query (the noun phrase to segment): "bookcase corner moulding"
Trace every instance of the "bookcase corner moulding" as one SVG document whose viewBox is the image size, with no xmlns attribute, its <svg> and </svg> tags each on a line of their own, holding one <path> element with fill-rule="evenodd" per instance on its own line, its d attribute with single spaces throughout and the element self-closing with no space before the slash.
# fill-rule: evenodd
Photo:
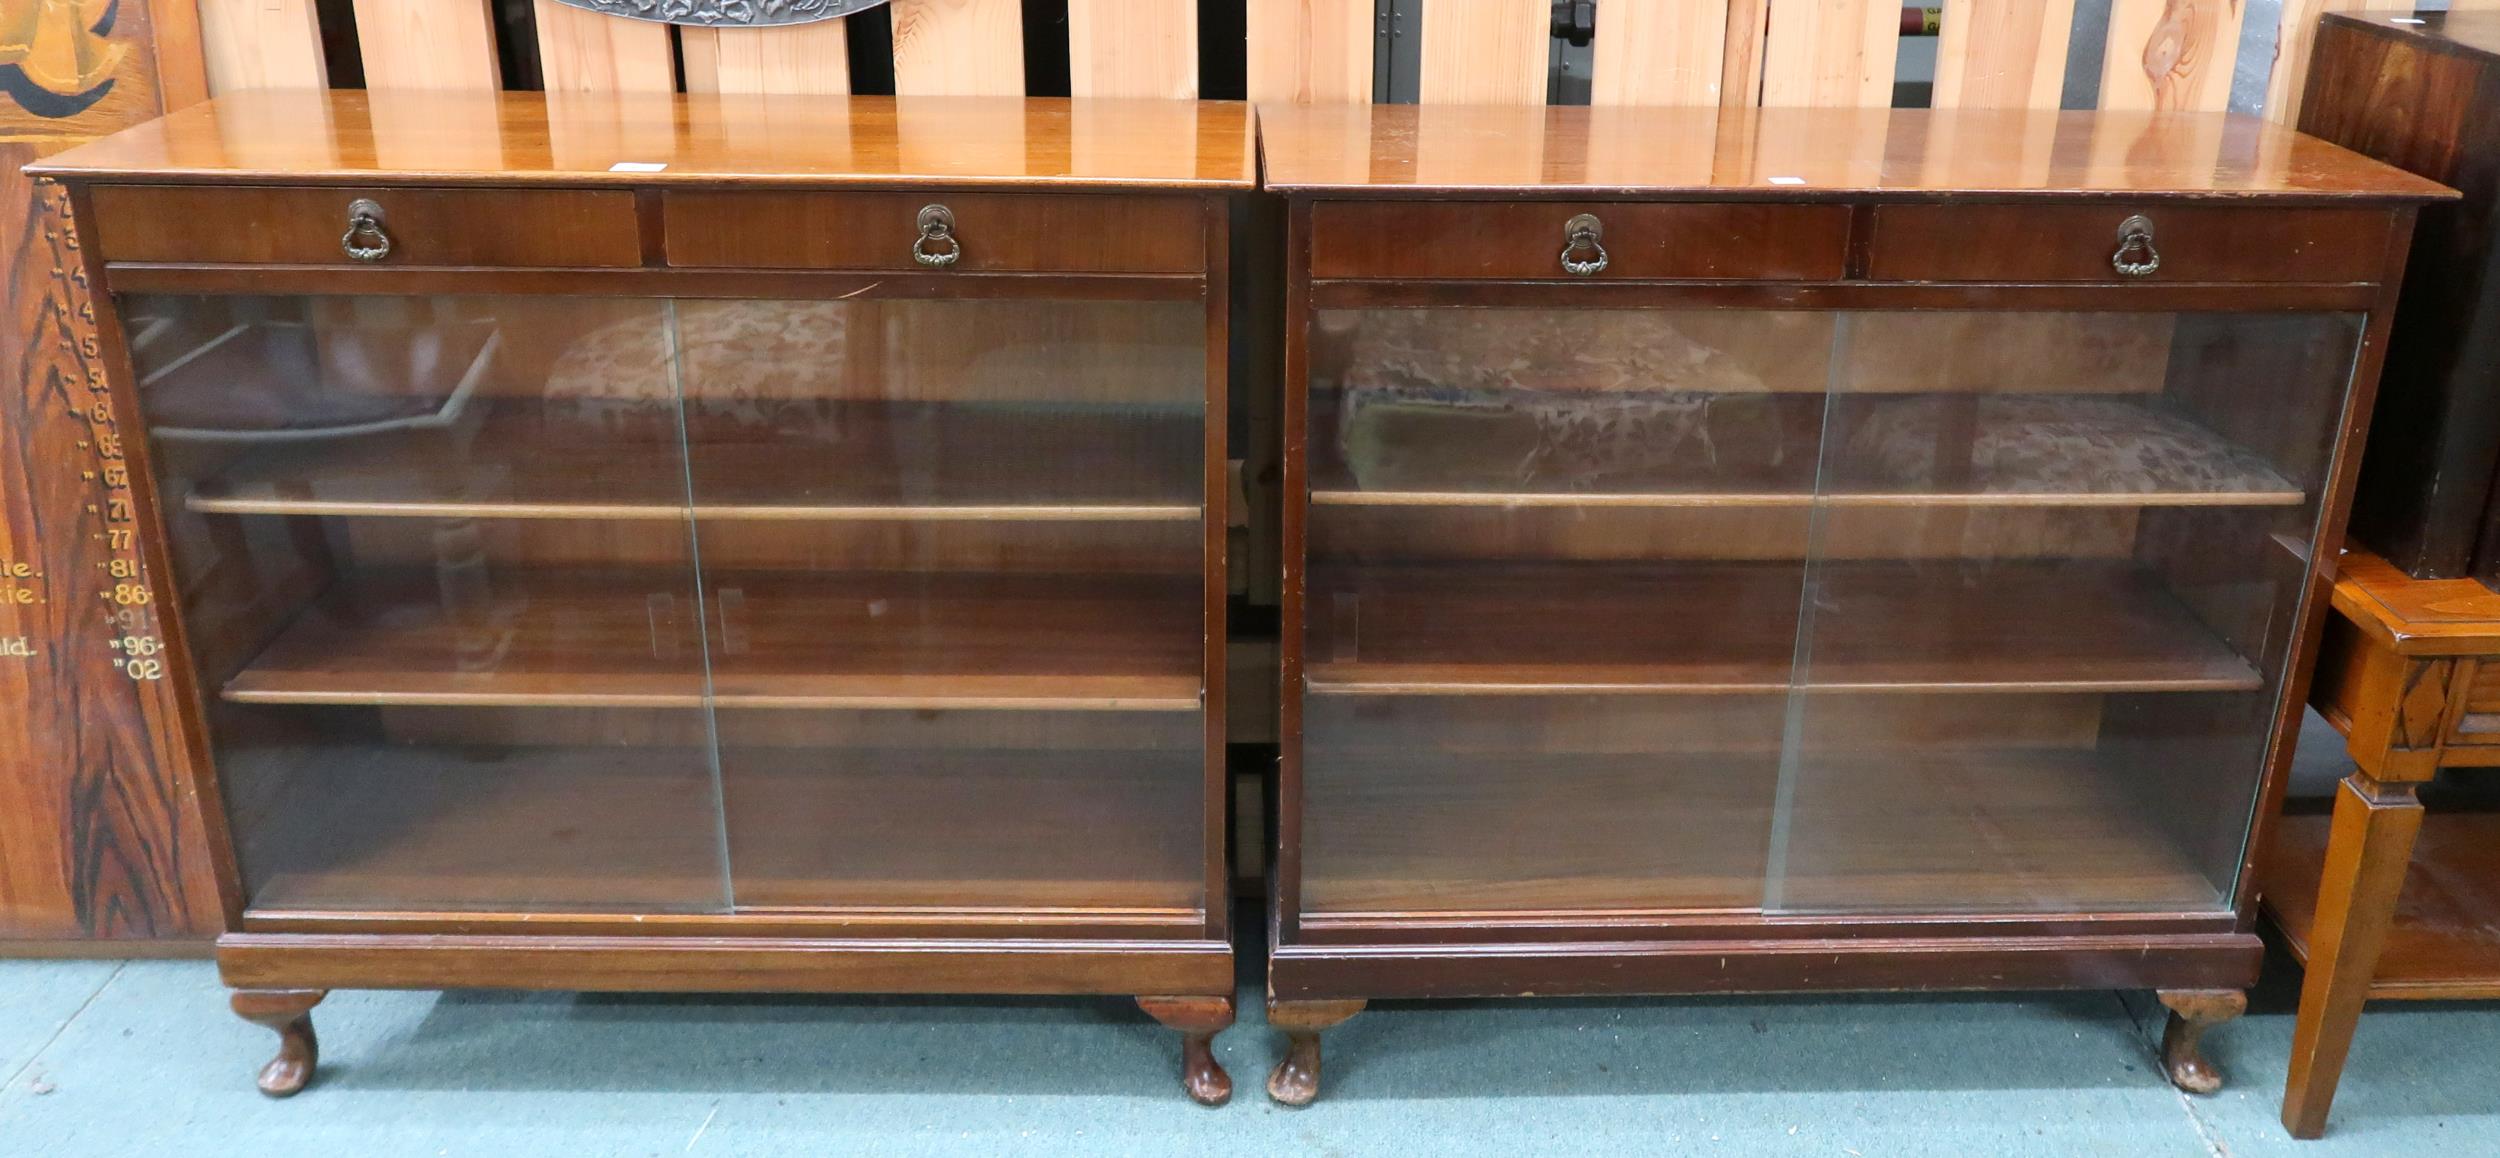
<svg viewBox="0 0 2500 1158">
<path fill-rule="evenodd" d="M 1270 1018 L 1292 1042 L 1269 1092 L 1302 1103 L 1319 1092 L 1320 1034 L 1375 999 L 1640 993 L 2128 987 L 2156 990 L 2173 1013 L 2163 1063 L 2184 1089 L 2219 1087 L 2200 1035 L 2239 1010 L 2260 963 L 2247 866 L 2264 801 L 2278 793 L 2372 388 L 2417 206 L 2448 190 L 2279 127 L 2219 114 L 1261 106 L 1265 182 L 1287 200 L 1286 594 Z"/>
<path fill-rule="evenodd" d="M 1183 1083 L 1202 1102 L 1230 1093 L 1208 1042 L 1234 1015 L 1223 772 L 1224 440 L 1232 206 L 1253 181 L 1246 105 L 861 96 L 807 102 L 302 91 L 236 93 L 36 165 L 69 187 L 124 430 L 151 573 L 172 578 L 146 615 L 163 633 L 216 843 L 228 928 L 217 953 L 237 1013 L 280 1034 L 262 1089 L 291 1094 L 313 1076 L 312 1007 L 333 987 L 1122 994 L 1183 1035 Z"/>
</svg>

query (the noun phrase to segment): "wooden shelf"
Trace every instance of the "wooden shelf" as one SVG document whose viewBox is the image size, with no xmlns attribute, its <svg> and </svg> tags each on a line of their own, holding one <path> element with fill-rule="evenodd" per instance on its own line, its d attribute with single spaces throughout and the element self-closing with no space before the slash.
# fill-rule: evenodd
<svg viewBox="0 0 2500 1158">
<path fill-rule="evenodd" d="M 255 911 L 552 911 L 797 912 L 830 908 L 1075 909 L 1142 915 L 1202 914 L 1201 775 L 1197 752 L 906 750 L 729 748 L 721 763 L 729 834 L 725 867 L 709 757 L 699 749 L 656 747 L 453 749 L 379 744 L 235 751 L 223 757 L 228 775 L 263 788 L 264 805 L 238 813 L 239 830 Z"/>
<path fill-rule="evenodd" d="M 1321 567 L 1310 577 L 1305 671 L 1310 691 L 1376 694 L 1605 693 L 1718 693 L 1786 690 L 1794 683 L 1803 564 L 1582 565 L 1505 563 Z M 2245 691 L 2261 686 L 2259 674 L 2143 570 L 2128 563 L 1823 563 L 1814 568 L 1818 585 L 1804 687 L 1816 691 L 2022 692 Z"/>
<path fill-rule="evenodd" d="M 1495 507 L 1619 507 L 1675 509 L 1700 508 L 1857 508 L 1978 507 L 2099 508 L 2297 506 L 2307 500 L 2300 490 L 2133 492 L 1927 492 L 1806 494 L 1770 492 L 1619 493 L 1581 492 L 1370 491 L 1338 489 L 1313 491 L 1309 499 L 1314 506 Z"/>
<path fill-rule="evenodd" d="M 941 520 L 1197 521 L 1201 516 L 1203 432 L 1200 415 L 1180 410 L 810 402 L 783 404 L 770 427 L 695 417 L 681 453 L 672 420 L 646 415 L 668 437 L 622 437 L 586 420 L 519 403 L 495 404 L 472 433 L 425 432 L 296 444 L 259 450 L 205 481 L 185 500 L 191 509 L 209 514 L 562 519 Z"/>
<path fill-rule="evenodd" d="M 2425 815 L 2399 902 L 2370 990 L 2373 999 L 2500 999 L 2500 813 L 2432 812 Z M 2283 816 L 2260 863 L 2262 899 L 2295 956 L 2307 962 L 2331 822 L 2329 815 Z"/>
<path fill-rule="evenodd" d="M 1415 487 L 1362 485 L 1333 438 L 1314 438 L 1310 502 L 1317 506 L 1736 508 L 2298 506 L 2309 496 L 2258 456 L 2194 422 L 2148 403 L 2100 397 L 1964 397 L 1851 395 L 1845 399 L 1848 426 L 1860 429 L 1908 406 L 1968 406 L 1967 430 L 1931 415 L 1896 425 L 1914 446 L 1905 465 L 1858 444 L 1816 449 L 1811 426 L 1796 434 L 1807 444 L 1779 464 L 1659 467 L 1654 486 L 1571 486 L 1560 480 L 1516 479 L 1509 485 Z M 2023 473 L 2022 455 L 2009 449 L 2001 466 L 1973 448 L 1998 427 L 2013 433 L 2042 420 L 2062 431 L 2071 425 L 2076 441 L 2101 453 L 2070 452 L 2054 461 L 2090 477 L 2079 479 L 2039 478 Z M 1964 454 L 1956 457 L 1942 434 L 1934 428 L 1958 428 Z M 1990 417 L 1990 404 L 2023 408 L 2019 413 Z M 1445 476 L 1459 472 L 1451 467 L 1429 472 Z"/>
<path fill-rule="evenodd" d="M 228 787 L 239 854 L 254 910 L 555 911 L 720 911 L 727 904 L 711 768 L 706 752 L 677 746 L 513 749 L 507 752 L 394 745 L 377 741 L 369 746 L 230 747 L 219 755 L 219 772 Z"/>
<path fill-rule="evenodd" d="M 772 748 L 724 744 L 722 758 L 734 892 L 740 911 L 854 907 L 988 907 L 1122 909 L 1204 912 L 1204 762 L 1200 749 Z"/>
<path fill-rule="evenodd" d="M 2126 781 L 2164 770 L 2122 767 L 2118 758 L 2089 750 L 2038 748 L 1872 752 L 1852 748 L 1802 757 L 1796 777 L 1774 907 L 1787 912 L 2228 912 L 2230 898 L 2150 812 L 2162 797 L 2156 791 L 2132 792 Z M 2179 776 L 2211 770 L 2179 768 Z"/>
<path fill-rule="evenodd" d="M 733 573 L 705 575 L 711 650 L 710 702 L 726 706 L 794 708 L 975 708 L 1194 711 L 1200 707 L 1203 594 L 1196 576 Z M 376 573 L 336 587 L 307 609 L 223 688 L 223 698 L 242 703 L 690 708 L 705 705 L 705 628 L 695 620 L 692 576 L 688 572 L 520 570 L 495 574 L 473 608 L 450 613 L 433 573 Z"/>
<path fill-rule="evenodd" d="M 1304 910 L 1335 918 L 1415 913 L 1755 911 L 1969 912 L 2224 911 L 2228 902 L 2186 853 L 2172 845 L 2098 753 L 2066 749 L 1859 751 L 1801 767 L 1791 807 L 1785 864 L 1771 861 L 1779 754 L 1501 752 L 1324 746 L 1305 758 Z M 1779 877 L 1776 894 L 1766 894 L 1766 877 Z"/>
<path fill-rule="evenodd" d="M 1434 750 L 1424 746 L 1343 746 L 1314 735 L 1304 760 L 1302 908 L 1308 913 L 1339 917 L 1406 912 L 1442 913 L 1577 910 L 1758 909 L 1761 899 L 1777 760 L 1710 754 L 1644 754 Z"/>
</svg>

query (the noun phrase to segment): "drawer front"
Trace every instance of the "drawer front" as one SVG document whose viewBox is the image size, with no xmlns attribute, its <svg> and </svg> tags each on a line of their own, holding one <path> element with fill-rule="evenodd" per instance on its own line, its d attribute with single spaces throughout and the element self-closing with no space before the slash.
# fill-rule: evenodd
<svg viewBox="0 0 2500 1158">
<path fill-rule="evenodd" d="M 1397 202 L 1317 202 L 1310 211 L 1311 274 L 1315 278 L 1676 279 L 1838 280 L 1846 271 L 1851 213 L 1847 206 L 1684 203 L 1431 203 Z M 1596 218 L 1605 266 L 1584 276 L 1564 268 L 1569 222 L 1583 214 Z M 1574 247 L 1572 261 L 1592 263 L 1596 248 Z"/>
<path fill-rule="evenodd" d="M 1205 214 L 1198 198 L 1144 194 L 1022 194 L 734 192 L 687 191 L 664 194 L 664 228 L 669 262 L 672 266 L 897 271 L 1189 274 L 1206 267 Z M 931 206 L 945 206 L 952 223 L 945 239 L 922 242 L 920 223 L 922 210 Z M 915 246 L 933 256 L 958 255 L 945 266 L 926 266 L 914 257 Z"/>
<path fill-rule="evenodd" d="M 2394 216 L 2380 209 L 2142 206 L 2115 203 L 2104 206 L 1890 205 L 1875 209 L 1867 276 L 1887 281 L 2109 283 L 2249 282 L 2367 283 L 2382 277 Z M 2122 227 L 2139 216 L 2149 223 L 2150 237 L 2124 257 L 2138 267 L 2157 257 L 2157 269 L 2133 275 L 2119 271 Z"/>
<path fill-rule="evenodd" d="M 91 197 L 105 260 L 124 262 L 281 264 L 387 267 L 403 266 L 628 267 L 642 264 L 634 195 L 631 191 L 294 187 L 98 186 Z M 352 203 L 363 198 L 378 203 L 389 252 L 376 261 L 357 261 L 345 251 Z M 371 235 L 359 235 L 359 244 L 375 249 Z"/>
<path fill-rule="evenodd" d="M 2464 710 L 2460 713 L 2446 742 L 2453 746 L 2491 747 L 2500 744 L 2500 658 L 2476 657 L 2463 661 L 2475 664 L 2470 677 Z"/>
</svg>

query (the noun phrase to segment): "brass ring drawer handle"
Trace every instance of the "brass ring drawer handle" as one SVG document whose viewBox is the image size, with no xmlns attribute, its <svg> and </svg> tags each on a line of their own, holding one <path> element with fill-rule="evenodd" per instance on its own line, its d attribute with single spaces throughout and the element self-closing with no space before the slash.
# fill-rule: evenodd
<svg viewBox="0 0 2500 1158">
<path fill-rule="evenodd" d="M 1568 273 L 1578 276 L 1592 276 L 1604 270 L 1608 265 L 1609 257 L 1601 243 L 1603 228 L 1601 223 L 1593 214 L 1578 214 L 1565 223 L 1566 243 L 1560 254 L 1562 268 Z M 1584 251 L 1593 254 L 1593 259 L 1575 258 L 1575 254 Z"/>
<path fill-rule="evenodd" d="M 2129 216 L 2119 227 L 2117 247 L 2112 257 L 2112 266 L 2119 275 L 2131 278 L 2149 277 L 2158 271 L 2161 265 L 2161 258 L 2154 245 L 2154 229 L 2152 221 L 2144 215 Z"/>
<path fill-rule="evenodd" d="M 350 203 L 347 228 L 341 239 L 341 247 L 348 258 L 360 262 L 379 262 L 388 257 L 393 248 L 393 241 L 382 225 L 383 210 L 379 203 L 370 199 L 358 199 Z"/>
<path fill-rule="evenodd" d="M 911 247 L 912 256 L 917 263 L 924 266 L 942 268 L 954 265 L 962 256 L 962 244 L 954 235 L 954 219 L 950 210 L 942 204 L 931 204 L 919 211 L 917 222 L 918 234 Z"/>
</svg>

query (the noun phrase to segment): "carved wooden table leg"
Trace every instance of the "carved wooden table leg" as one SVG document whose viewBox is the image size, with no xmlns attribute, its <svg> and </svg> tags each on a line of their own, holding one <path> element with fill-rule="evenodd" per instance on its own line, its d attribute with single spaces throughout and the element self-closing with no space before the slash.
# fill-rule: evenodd
<svg viewBox="0 0 2500 1158">
<path fill-rule="evenodd" d="M 2358 771 L 2339 786 L 2311 932 L 2282 1113 L 2284 1124 L 2296 1138 L 2317 1138 L 2323 1133 L 2334 1094 L 2391 925 L 2424 813 L 2411 784 L 2386 785 Z"/>
<path fill-rule="evenodd" d="M 270 1097 L 288 1097 L 302 1090 L 315 1074 L 318 1057 L 318 1044 L 309 1012 L 327 996 L 325 990 L 235 990 L 229 1001 L 234 1012 L 243 1019 L 277 1032 L 281 1040 L 278 1054 L 262 1068 L 256 1080 L 259 1090 Z"/>
<path fill-rule="evenodd" d="M 2170 1010 L 2161 1045 L 2161 1058 L 2166 1074 L 2175 1086 L 2190 1093 L 2209 1094 L 2219 1091 L 2225 1082 L 2222 1073 L 2206 1059 L 2200 1048 L 2206 1030 L 2244 1014 L 2247 994 L 2238 990 L 2179 990 L 2159 992 L 2159 1001 Z"/>
<path fill-rule="evenodd" d="M 1315 1001 L 1277 1001 L 1270 998 L 1267 1015 L 1270 1024 L 1288 1035 L 1287 1053 L 1271 1073 L 1267 1089 L 1274 1101 L 1291 1106 L 1305 1106 L 1316 1098 L 1319 1088 L 1322 1055 L 1319 1034 L 1355 1016 L 1367 1006 L 1365 1000 Z"/>
<path fill-rule="evenodd" d="M 1170 997 L 1140 996 L 1135 1000 L 1144 1011 L 1160 1023 L 1183 1034 L 1182 1082 L 1190 1097 L 1204 1106 L 1223 1106 L 1232 1094 L 1232 1080 L 1211 1052 L 1214 1035 L 1235 1022 L 1235 1002 L 1231 996 L 1209 997 Z"/>
</svg>

